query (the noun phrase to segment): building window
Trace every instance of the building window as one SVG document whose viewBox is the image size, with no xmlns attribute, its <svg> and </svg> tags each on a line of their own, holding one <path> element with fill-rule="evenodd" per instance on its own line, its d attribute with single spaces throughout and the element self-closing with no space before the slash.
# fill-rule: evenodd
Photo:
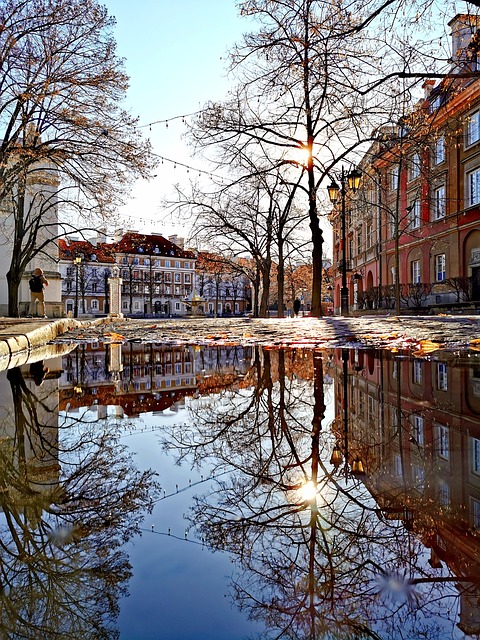
<svg viewBox="0 0 480 640">
<path fill-rule="evenodd" d="M 394 167 L 391 172 L 390 181 L 391 190 L 395 191 L 398 189 L 399 183 L 399 169 L 398 167 Z"/>
<path fill-rule="evenodd" d="M 435 257 L 435 279 L 438 283 L 446 280 L 446 258 L 445 254 L 440 254 Z"/>
<path fill-rule="evenodd" d="M 439 456 L 447 461 L 449 458 L 449 448 L 450 450 L 449 441 L 449 427 L 442 425 L 435 425 L 436 445 L 436 451 Z"/>
<path fill-rule="evenodd" d="M 185 262 L 184 264 L 184 268 L 188 269 L 190 268 L 190 264 L 189 262 Z"/>
<path fill-rule="evenodd" d="M 141 310 L 140 309 L 140 303 L 139 301 L 135 301 L 134 304 L 134 309 L 137 311 Z"/>
<path fill-rule="evenodd" d="M 472 471 L 477 474 L 480 474 L 480 440 L 476 438 L 471 438 L 471 442 L 472 464 Z"/>
<path fill-rule="evenodd" d="M 373 225 L 371 221 L 367 221 L 366 226 L 366 245 L 367 249 L 370 249 L 374 244 L 374 240 Z"/>
<path fill-rule="evenodd" d="M 467 146 L 476 143 L 480 138 L 480 112 L 478 110 L 471 114 L 467 122 Z"/>
<path fill-rule="evenodd" d="M 480 169 L 475 169 L 475 170 L 467 174 L 467 206 L 475 205 L 480 202 Z"/>
<path fill-rule="evenodd" d="M 97 283 L 92 283 L 92 293 L 96 293 L 98 289 L 98 287 Z"/>
<path fill-rule="evenodd" d="M 442 186 L 435 189 L 434 194 L 434 221 L 445 217 L 445 209 L 446 195 L 445 186 Z"/>
<path fill-rule="evenodd" d="M 360 227 L 357 231 L 357 246 L 356 253 L 359 254 L 361 253 L 362 249 L 362 228 Z"/>
<path fill-rule="evenodd" d="M 443 391 L 447 391 L 448 387 L 447 366 L 445 363 L 437 363 L 437 386 L 438 390 Z"/>
<path fill-rule="evenodd" d="M 74 273 L 74 268 L 72 267 L 67 267 L 66 272 L 66 276 L 69 277 L 73 277 Z"/>
<path fill-rule="evenodd" d="M 92 300 L 91 302 L 91 306 L 92 310 L 98 310 L 98 301 L 96 300 Z"/>
<path fill-rule="evenodd" d="M 472 524 L 474 528 L 480 529 L 480 501 L 472 497 L 470 497 L 471 505 L 471 510 Z"/>
<path fill-rule="evenodd" d="M 413 180 L 419 177 L 420 175 L 420 159 L 418 154 L 414 154 L 411 159 L 410 163 L 409 172 L 409 180 Z"/>
<path fill-rule="evenodd" d="M 443 136 L 440 136 L 435 142 L 434 156 L 434 160 L 435 164 L 439 164 L 445 161 L 445 140 Z"/>
<path fill-rule="evenodd" d="M 424 443 L 424 418 L 420 415 L 414 414 L 411 418 L 413 443 L 423 447 Z"/>
<path fill-rule="evenodd" d="M 179 273 L 175 273 L 174 276 L 174 282 L 177 283 L 181 283 L 181 274 Z"/>
<path fill-rule="evenodd" d="M 412 282 L 413 284 L 417 284 L 421 282 L 420 263 L 419 259 L 414 261 L 413 260 L 411 264 L 412 278 Z"/>
<path fill-rule="evenodd" d="M 166 260 L 165 263 L 165 267 L 169 267 L 171 266 L 171 262 L 170 260 Z"/>
<path fill-rule="evenodd" d="M 191 274 L 184 274 L 184 280 L 185 284 L 190 284 L 191 282 Z"/>
<path fill-rule="evenodd" d="M 409 213 L 410 229 L 420 228 L 420 200 L 416 200 L 409 206 Z"/>
<path fill-rule="evenodd" d="M 128 309 L 128 301 L 123 301 L 122 305 L 123 309 Z"/>
<path fill-rule="evenodd" d="M 180 268 L 180 263 L 179 261 L 175 261 L 175 268 Z"/>
<path fill-rule="evenodd" d="M 421 384 L 422 383 L 423 375 L 423 369 L 422 362 L 418 360 L 414 360 L 413 365 L 413 383 L 417 384 Z"/>
<path fill-rule="evenodd" d="M 440 479 L 438 483 L 438 502 L 441 506 L 445 507 L 449 507 L 451 503 L 450 494 L 450 487 L 448 483 L 444 480 Z"/>
</svg>

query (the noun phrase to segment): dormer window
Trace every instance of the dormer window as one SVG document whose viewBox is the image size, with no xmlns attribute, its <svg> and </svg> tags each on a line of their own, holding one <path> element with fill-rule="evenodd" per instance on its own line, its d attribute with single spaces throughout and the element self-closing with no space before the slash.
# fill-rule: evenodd
<svg viewBox="0 0 480 640">
<path fill-rule="evenodd" d="M 97 256 L 95 254 L 91 254 L 90 259 L 92 260 L 90 261 L 95 261 L 97 260 Z"/>
</svg>

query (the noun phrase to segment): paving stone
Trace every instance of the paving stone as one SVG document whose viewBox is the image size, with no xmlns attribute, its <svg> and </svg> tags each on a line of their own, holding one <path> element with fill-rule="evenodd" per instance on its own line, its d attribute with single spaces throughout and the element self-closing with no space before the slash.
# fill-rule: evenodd
<svg viewBox="0 0 480 640">
<path fill-rule="evenodd" d="M 218 344 L 255 344 L 264 346 L 378 348 L 417 350 L 423 341 L 429 340 L 451 350 L 475 347 L 474 341 L 480 338 L 480 316 L 364 316 L 360 317 L 311 318 L 301 317 L 292 319 L 208 318 L 189 318 L 161 320 L 148 320 L 128 319 L 86 323 L 72 328 L 56 338 L 55 342 L 70 340 L 81 342 L 96 340 L 107 342 L 151 342 L 167 344 L 192 344 L 199 345 Z"/>
</svg>

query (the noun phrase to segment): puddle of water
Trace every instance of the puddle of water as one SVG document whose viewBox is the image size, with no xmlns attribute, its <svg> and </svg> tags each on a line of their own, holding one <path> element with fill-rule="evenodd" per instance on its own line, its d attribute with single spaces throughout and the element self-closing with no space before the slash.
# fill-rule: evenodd
<svg viewBox="0 0 480 640">
<path fill-rule="evenodd" d="M 453 638 L 478 637 L 480 624 L 480 358 L 473 352 L 415 358 L 384 352 L 345 350 L 284 350 L 231 347 L 165 347 L 155 344 L 104 345 L 84 344 L 72 352 L 1 373 L 0 442 L 1 467 L 2 621 L 4 636 L 43 637 L 116 637 L 142 640 L 159 637 L 208 639 L 275 638 Z"/>
</svg>

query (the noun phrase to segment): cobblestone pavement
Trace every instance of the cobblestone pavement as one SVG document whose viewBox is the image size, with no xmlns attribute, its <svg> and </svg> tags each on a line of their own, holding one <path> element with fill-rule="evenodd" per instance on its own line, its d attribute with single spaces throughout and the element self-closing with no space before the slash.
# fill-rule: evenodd
<svg viewBox="0 0 480 640">
<path fill-rule="evenodd" d="M 154 319 L 147 320 L 127 319 L 98 322 L 84 322 L 81 327 L 72 328 L 52 342 L 71 340 L 79 342 L 97 340 L 107 342 L 152 342 L 166 344 L 192 344 L 196 345 L 217 344 L 256 344 L 266 346 L 366 347 L 415 350 L 422 346 L 421 341 L 430 341 L 441 344 L 442 348 L 452 350 L 478 347 L 471 341 L 480 340 L 480 316 L 365 316 L 355 317 L 272 319 L 228 318 L 219 319 L 195 318 L 160 320 Z"/>
</svg>

